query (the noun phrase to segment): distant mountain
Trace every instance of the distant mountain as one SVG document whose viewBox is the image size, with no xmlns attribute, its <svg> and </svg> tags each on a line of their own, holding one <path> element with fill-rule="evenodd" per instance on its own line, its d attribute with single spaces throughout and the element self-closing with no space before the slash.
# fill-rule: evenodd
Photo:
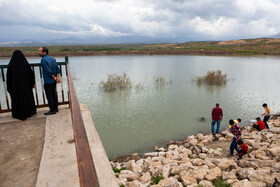
<svg viewBox="0 0 280 187">
<path fill-rule="evenodd" d="M 51 39 L 42 41 L 31 39 L 27 39 L 15 42 L 4 41 L 0 42 L 0 47 L 10 47 L 31 46 L 29 47 L 36 46 L 54 46 L 77 45 L 82 45 L 115 44 L 131 44 L 133 43 L 144 44 L 169 43 L 182 43 L 194 41 L 214 41 L 214 40 L 204 37 L 196 38 L 189 36 L 183 37 L 179 37 L 165 36 L 161 37 L 155 36 L 151 37 L 143 36 L 127 36 L 111 37 L 107 36 L 109 37 L 73 37 L 57 39 Z M 270 38 L 280 38 L 280 33 L 277 34 L 269 37 Z M 218 41 L 231 40 L 229 39 L 225 39 L 224 40 L 220 40 Z"/>
<path fill-rule="evenodd" d="M 189 41 L 196 41 L 198 40 L 190 37 L 168 37 L 170 36 L 162 37 L 158 37 L 136 36 L 121 36 L 119 37 L 95 37 L 77 38 L 71 37 L 73 38 L 67 38 L 51 40 L 39 41 L 32 39 L 28 39 L 16 42 L 0 42 L 0 46 L 5 47 L 9 47 L 30 46 L 46 46 L 57 45 L 55 46 L 64 45 L 85 45 L 106 44 L 126 44 L 137 43 L 144 44 L 165 43 L 181 43 Z M 202 41 L 205 38 L 201 38 Z M 207 40 L 206 37 L 205 40 Z"/>
<path fill-rule="evenodd" d="M 280 38 L 280 31 L 278 34 L 270 36 L 272 37 L 270 38 Z"/>
</svg>

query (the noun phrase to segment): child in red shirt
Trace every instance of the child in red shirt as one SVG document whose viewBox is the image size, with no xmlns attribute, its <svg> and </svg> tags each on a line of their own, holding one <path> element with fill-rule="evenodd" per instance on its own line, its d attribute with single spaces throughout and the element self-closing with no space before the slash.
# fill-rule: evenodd
<svg viewBox="0 0 280 187">
<path fill-rule="evenodd" d="M 258 123 L 254 123 L 252 127 L 252 128 L 256 129 L 260 131 L 264 129 L 265 129 L 265 123 L 262 121 L 261 121 L 260 117 L 258 117 L 256 118 L 257 122 Z"/>
<path fill-rule="evenodd" d="M 238 156 L 239 156 L 238 160 L 243 158 L 241 157 L 244 156 L 246 153 L 250 159 L 251 157 L 248 152 L 248 146 L 244 143 L 242 139 L 240 139 L 237 141 L 238 149 L 237 147 Z"/>
</svg>

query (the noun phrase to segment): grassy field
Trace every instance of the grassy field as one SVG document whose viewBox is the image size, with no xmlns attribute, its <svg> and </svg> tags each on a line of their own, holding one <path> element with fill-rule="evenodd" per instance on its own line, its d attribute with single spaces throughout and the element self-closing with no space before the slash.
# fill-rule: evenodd
<svg viewBox="0 0 280 187">
<path fill-rule="evenodd" d="M 256 39 L 245 39 L 241 40 L 221 41 L 205 41 L 197 42 L 175 43 L 171 44 L 167 43 L 157 44 L 123 44 L 101 45 L 84 45 L 62 46 L 49 46 L 49 53 L 54 56 L 67 56 L 108 55 L 158 55 L 167 54 L 186 55 L 190 54 L 201 55 L 280 55 L 280 39 L 266 38 L 258 38 Z M 37 56 L 38 47 L 0 47 L 0 57 L 10 57 L 14 50 L 18 49 L 22 51 L 27 56 Z"/>
</svg>

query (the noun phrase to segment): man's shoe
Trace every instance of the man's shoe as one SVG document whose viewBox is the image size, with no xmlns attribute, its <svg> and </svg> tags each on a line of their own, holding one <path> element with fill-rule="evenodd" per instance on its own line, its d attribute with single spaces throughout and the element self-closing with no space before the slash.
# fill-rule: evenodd
<svg viewBox="0 0 280 187">
<path fill-rule="evenodd" d="M 49 115 L 56 114 L 56 112 L 54 111 L 50 111 L 43 114 L 45 115 Z"/>
</svg>

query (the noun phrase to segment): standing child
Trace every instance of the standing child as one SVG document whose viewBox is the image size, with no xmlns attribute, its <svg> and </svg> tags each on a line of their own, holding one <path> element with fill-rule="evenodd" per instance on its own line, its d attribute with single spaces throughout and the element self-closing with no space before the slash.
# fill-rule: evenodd
<svg viewBox="0 0 280 187">
<path fill-rule="evenodd" d="M 238 151 L 238 156 L 239 156 L 238 160 L 243 158 L 241 157 L 244 156 L 246 153 L 250 159 L 251 157 L 248 152 L 248 146 L 244 143 L 242 139 L 239 139 L 237 142 L 238 146 L 237 153 Z"/>
<path fill-rule="evenodd" d="M 239 125 L 234 123 L 235 122 L 231 119 L 230 121 L 229 119 L 229 124 L 231 127 L 230 131 L 234 136 L 230 146 L 230 154 L 227 156 L 229 157 L 233 155 L 234 149 L 237 150 L 237 142 L 241 137 L 241 130 Z"/>
<path fill-rule="evenodd" d="M 266 112 L 261 115 L 264 116 L 263 121 L 265 123 L 265 127 L 269 129 L 269 127 L 267 123 L 268 119 L 269 121 L 270 115 L 270 110 L 265 102 L 262 106 L 264 107 L 265 111 Z"/>
</svg>

